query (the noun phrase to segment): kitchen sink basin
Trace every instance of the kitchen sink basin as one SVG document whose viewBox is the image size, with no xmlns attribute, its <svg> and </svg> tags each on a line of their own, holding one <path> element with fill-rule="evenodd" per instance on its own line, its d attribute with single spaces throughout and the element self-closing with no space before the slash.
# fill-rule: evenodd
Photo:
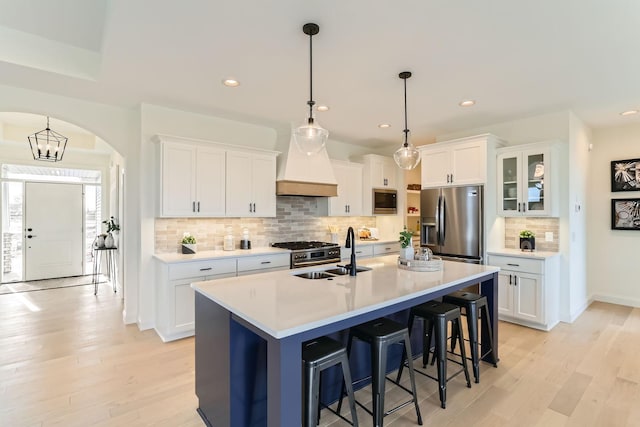
<svg viewBox="0 0 640 427">
<path fill-rule="evenodd" d="M 347 275 L 349 274 L 349 270 L 347 268 L 343 267 L 339 267 L 331 269 L 325 270 L 326 273 L 328 273 L 336 275 Z M 356 272 L 370 271 L 371 269 L 372 268 L 366 267 L 356 267 Z"/>
<path fill-rule="evenodd" d="M 307 279 L 325 279 L 334 277 L 333 275 L 325 273 L 326 272 L 320 271 L 312 271 L 310 272 L 309 272 L 297 274 L 295 276 Z"/>
</svg>

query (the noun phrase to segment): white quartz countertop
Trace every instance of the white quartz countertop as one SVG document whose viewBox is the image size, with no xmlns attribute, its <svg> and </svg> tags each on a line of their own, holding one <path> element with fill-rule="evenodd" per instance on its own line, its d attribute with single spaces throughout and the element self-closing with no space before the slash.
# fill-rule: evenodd
<svg viewBox="0 0 640 427">
<path fill-rule="evenodd" d="M 560 252 L 538 251 L 523 251 L 519 249 L 503 248 L 498 250 L 493 250 L 487 251 L 487 255 L 497 255 L 510 256 L 522 258 L 539 259 L 544 259 L 549 258 L 560 255 Z"/>
<path fill-rule="evenodd" d="M 197 260 L 219 259 L 226 258 L 234 258 L 263 255 L 267 254 L 290 253 L 290 250 L 270 247 L 261 247 L 256 249 L 242 250 L 238 249 L 233 251 L 215 250 L 201 251 L 194 254 L 166 253 L 154 254 L 155 258 L 166 263 L 187 262 Z"/>
<path fill-rule="evenodd" d="M 297 269 L 192 283 L 192 288 L 231 312 L 274 337 L 281 338 L 378 309 L 435 291 L 441 288 L 477 278 L 500 269 L 491 266 L 445 261 L 443 271 L 429 272 L 414 272 L 397 268 L 397 254 L 358 261 L 358 266 L 372 267 L 372 271 L 360 272 L 355 276 L 336 276 L 332 280 L 324 279 L 312 280 L 294 276 L 295 274 L 332 268 L 335 264 L 324 265 L 313 268 Z"/>
</svg>

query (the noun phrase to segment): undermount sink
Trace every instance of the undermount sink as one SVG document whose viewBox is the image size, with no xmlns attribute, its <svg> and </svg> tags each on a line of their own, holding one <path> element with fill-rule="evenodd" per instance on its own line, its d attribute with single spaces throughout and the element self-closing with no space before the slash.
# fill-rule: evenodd
<svg viewBox="0 0 640 427">
<path fill-rule="evenodd" d="M 339 267 L 331 269 L 325 270 L 326 273 L 328 273 L 336 275 L 345 275 L 349 274 L 349 269 L 348 269 L 344 267 Z M 356 267 L 356 272 L 360 272 L 369 271 L 372 269 L 368 267 Z"/>
<path fill-rule="evenodd" d="M 312 271 L 310 272 L 309 272 L 297 274 L 295 276 L 307 279 L 323 279 L 335 277 L 333 275 L 325 273 L 326 272 L 320 271 Z"/>
<path fill-rule="evenodd" d="M 313 271 L 297 274 L 295 276 L 307 279 L 328 279 L 332 278 L 336 276 L 349 275 L 349 270 L 344 267 L 338 267 L 330 269 L 321 271 Z M 358 272 L 370 271 L 372 269 L 368 267 L 357 267 L 356 270 Z"/>
</svg>

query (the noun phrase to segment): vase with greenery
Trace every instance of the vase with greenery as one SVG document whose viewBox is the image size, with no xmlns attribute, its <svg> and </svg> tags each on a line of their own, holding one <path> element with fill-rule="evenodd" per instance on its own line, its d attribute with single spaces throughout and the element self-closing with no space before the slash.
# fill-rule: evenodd
<svg viewBox="0 0 640 427">
<path fill-rule="evenodd" d="M 401 258 L 409 260 L 414 260 L 414 251 L 412 241 L 413 232 L 409 231 L 405 226 L 403 231 L 400 232 L 399 240 L 401 247 Z"/>
<path fill-rule="evenodd" d="M 529 230 L 523 230 L 519 232 L 520 244 L 520 249 L 524 251 L 527 250 L 531 251 L 535 250 L 535 233 Z"/>
<path fill-rule="evenodd" d="M 181 244 L 182 253 L 185 254 L 195 254 L 196 252 L 196 242 L 197 244 L 196 238 L 189 233 L 190 232 L 185 232 L 182 239 Z"/>
<path fill-rule="evenodd" d="M 113 216 L 111 216 L 110 219 L 101 222 L 107 226 L 106 235 L 104 238 L 104 246 L 107 248 L 116 248 L 116 240 L 114 236 L 120 229 L 119 225 Z"/>
</svg>

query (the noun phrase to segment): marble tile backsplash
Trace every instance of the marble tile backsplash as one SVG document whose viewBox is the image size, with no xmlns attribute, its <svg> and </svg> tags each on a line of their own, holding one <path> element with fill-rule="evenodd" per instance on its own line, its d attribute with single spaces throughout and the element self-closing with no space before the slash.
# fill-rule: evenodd
<svg viewBox="0 0 640 427">
<path fill-rule="evenodd" d="M 308 240 L 331 241 L 331 236 L 328 229 L 329 225 L 338 227 L 340 243 L 345 238 L 348 227 L 376 227 L 376 217 L 330 217 L 326 215 L 322 199 L 311 197 L 289 196 L 277 196 L 276 218 L 155 218 L 155 253 L 169 253 L 180 252 L 180 242 L 184 232 L 189 232 L 197 238 L 198 251 L 207 250 L 222 249 L 226 227 L 231 226 L 237 248 L 244 228 L 248 228 L 252 247 L 263 247 L 275 242 Z"/>
<path fill-rule="evenodd" d="M 524 218 L 518 217 L 516 218 L 505 218 L 505 248 L 519 248 L 519 234 L 521 230 L 532 230 L 535 234 L 535 245 L 537 250 L 556 252 L 559 250 L 559 218 Z M 553 242 L 549 242 L 545 241 L 545 232 L 553 232 Z"/>
</svg>

